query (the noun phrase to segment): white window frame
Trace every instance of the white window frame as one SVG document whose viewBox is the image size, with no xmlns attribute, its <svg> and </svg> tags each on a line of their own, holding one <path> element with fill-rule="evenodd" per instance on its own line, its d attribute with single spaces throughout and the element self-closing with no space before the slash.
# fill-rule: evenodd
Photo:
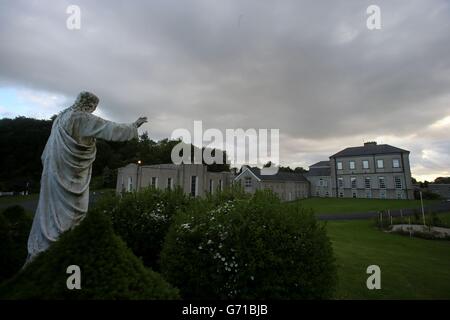
<svg viewBox="0 0 450 320">
<path fill-rule="evenodd" d="M 357 178 L 355 177 L 351 177 L 350 180 L 351 185 L 351 189 L 357 189 Z"/>
<path fill-rule="evenodd" d="M 349 161 L 349 169 L 351 170 L 355 170 L 356 168 L 356 162 L 352 160 L 353 161 Z"/>
<path fill-rule="evenodd" d="M 342 161 L 338 161 L 337 164 L 337 170 L 342 170 L 343 168 L 343 166 Z"/>
<path fill-rule="evenodd" d="M 392 162 L 392 167 L 394 168 L 398 168 L 402 167 L 400 165 L 400 160 L 398 159 L 393 159 Z M 397 163 L 397 166 L 394 164 Z"/>
<path fill-rule="evenodd" d="M 363 159 L 362 164 L 363 169 L 370 169 L 370 165 L 368 160 L 364 160 Z"/>
<path fill-rule="evenodd" d="M 339 179 L 338 177 L 338 188 L 343 188 L 344 186 L 344 180 L 341 176 Z"/>
<path fill-rule="evenodd" d="M 379 189 L 385 190 L 386 188 L 386 181 L 384 176 L 379 176 L 378 179 Z M 380 182 L 383 181 L 383 183 Z"/>
<path fill-rule="evenodd" d="M 384 160 L 382 159 L 378 159 L 377 162 L 377 168 L 380 169 L 384 169 Z M 381 167 L 380 165 L 381 162 Z"/>
<path fill-rule="evenodd" d="M 402 181 L 401 176 L 394 176 L 394 183 L 395 189 L 403 189 L 403 185 Z"/>
<path fill-rule="evenodd" d="M 369 177 L 365 177 L 364 179 L 364 183 L 365 189 L 371 189 L 371 178 Z"/>
</svg>

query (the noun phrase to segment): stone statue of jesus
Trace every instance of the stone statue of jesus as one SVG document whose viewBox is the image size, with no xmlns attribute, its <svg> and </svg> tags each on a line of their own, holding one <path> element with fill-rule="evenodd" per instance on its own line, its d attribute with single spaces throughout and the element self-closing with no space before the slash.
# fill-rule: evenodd
<svg viewBox="0 0 450 320">
<path fill-rule="evenodd" d="M 139 118 L 136 122 L 129 124 L 120 124 L 104 120 L 92 114 L 96 110 L 99 100 L 94 94 L 87 92 L 82 92 L 78 96 L 73 106 L 61 112 L 54 121 L 51 133 L 42 156 L 43 171 L 41 181 L 41 188 L 38 205 L 28 241 L 28 254 L 27 263 L 50 246 L 64 232 L 77 226 L 85 216 L 88 210 L 89 198 L 89 189 L 93 163 L 96 157 L 96 139 L 100 138 L 109 141 L 127 141 L 138 137 L 138 128 L 147 121 L 146 117 Z"/>
</svg>

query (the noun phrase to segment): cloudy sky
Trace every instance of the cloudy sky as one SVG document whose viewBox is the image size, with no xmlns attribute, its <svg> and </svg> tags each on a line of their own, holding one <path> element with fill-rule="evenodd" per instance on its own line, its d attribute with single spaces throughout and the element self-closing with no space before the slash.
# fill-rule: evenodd
<svg viewBox="0 0 450 320">
<path fill-rule="evenodd" d="M 280 128 L 281 164 L 306 167 L 346 147 L 362 145 L 364 141 L 374 140 L 410 150 L 413 177 L 431 180 L 438 176 L 450 176 L 450 2 L 446 0 L 413 0 L 271 1 L 265 0 L 103 1 L 1 0 L 0 5 L 0 117 L 14 117 L 18 115 L 47 118 L 69 106 L 79 91 L 88 90 L 96 93 L 101 99 L 99 115 L 118 122 L 132 122 L 142 115 L 148 116 L 151 122 L 143 127 L 155 139 L 167 138 L 175 128 L 192 128 L 194 120 L 203 120 L 203 128 Z M 66 9 L 71 3 L 81 8 L 81 30 L 68 30 Z M 381 8 L 381 30 L 368 30 L 366 9 L 373 3 Z"/>
</svg>

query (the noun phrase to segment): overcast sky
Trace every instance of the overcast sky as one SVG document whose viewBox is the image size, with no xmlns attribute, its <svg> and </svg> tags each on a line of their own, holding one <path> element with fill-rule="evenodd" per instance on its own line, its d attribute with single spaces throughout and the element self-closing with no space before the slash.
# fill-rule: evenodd
<svg viewBox="0 0 450 320">
<path fill-rule="evenodd" d="M 410 150 L 413 176 L 422 179 L 433 179 L 438 176 L 450 176 L 450 1 L 443 0 L 364 1 L 360 0 L 324 1 L 205 0 L 201 1 L 108 1 L 1 0 L 0 5 L 0 117 L 14 117 L 18 115 L 47 118 L 69 106 L 79 91 L 88 90 L 97 94 L 102 100 L 97 114 L 117 122 L 130 122 L 145 114 L 151 122 L 143 127 L 154 140 L 168 137 L 175 128 L 192 128 L 194 120 L 202 120 L 204 128 L 278 128 L 281 134 L 281 164 L 306 167 L 316 161 L 323 160 L 345 147 L 362 145 L 364 141 L 374 140 Z M 81 30 L 66 29 L 67 7 L 70 3 L 81 7 Z M 381 30 L 367 30 L 367 6 L 375 4 L 381 8 Z"/>
</svg>

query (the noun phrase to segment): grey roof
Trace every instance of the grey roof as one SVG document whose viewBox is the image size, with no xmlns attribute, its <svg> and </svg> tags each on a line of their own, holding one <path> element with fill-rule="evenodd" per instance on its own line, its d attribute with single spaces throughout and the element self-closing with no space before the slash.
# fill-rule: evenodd
<svg viewBox="0 0 450 320">
<path fill-rule="evenodd" d="M 253 167 L 248 167 L 249 170 L 262 181 L 292 181 L 303 182 L 307 182 L 306 178 L 300 173 L 283 172 L 279 171 L 277 174 L 273 175 L 261 175 L 261 171 L 259 168 Z"/>
<path fill-rule="evenodd" d="M 322 167 L 318 168 L 310 167 L 310 168 L 309 172 L 304 175 L 307 176 L 329 176 L 331 175 L 331 171 L 330 167 Z"/>
<path fill-rule="evenodd" d="M 320 161 L 316 163 L 308 167 L 311 167 L 309 168 L 320 167 L 330 167 L 330 161 Z"/>
<path fill-rule="evenodd" d="M 364 146 L 356 147 L 350 147 L 343 150 L 331 156 L 330 158 L 342 157 L 359 156 L 372 155 L 381 154 L 404 153 L 409 153 L 409 151 L 395 147 L 385 144 L 378 145 L 376 144 L 369 144 Z"/>
</svg>

